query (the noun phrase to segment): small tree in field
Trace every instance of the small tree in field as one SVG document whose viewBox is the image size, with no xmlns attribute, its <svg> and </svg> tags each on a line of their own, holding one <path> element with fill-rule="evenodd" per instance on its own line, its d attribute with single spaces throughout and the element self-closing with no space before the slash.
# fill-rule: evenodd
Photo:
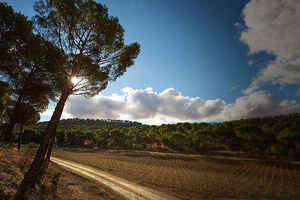
<svg viewBox="0 0 300 200">
<path fill-rule="evenodd" d="M 54 45 L 63 50 L 67 58 L 65 63 L 59 67 L 57 85 L 60 86 L 60 98 L 45 131 L 43 139 L 29 170 L 25 175 L 23 180 L 15 196 L 15 200 L 25 199 L 25 194 L 37 182 L 44 170 L 48 165 L 56 133 L 56 129 L 63 111 L 65 103 L 70 95 L 77 95 L 92 96 L 97 94 L 106 88 L 109 81 L 113 81 L 125 73 L 128 67 L 134 64 L 134 59 L 138 56 L 140 48 L 138 43 L 134 43 L 129 45 L 125 45 L 124 40 L 124 30 L 120 24 L 118 18 L 109 16 L 107 7 L 92 0 L 40 0 L 35 3 L 34 8 L 38 14 L 34 18 L 37 32 Z"/>
</svg>

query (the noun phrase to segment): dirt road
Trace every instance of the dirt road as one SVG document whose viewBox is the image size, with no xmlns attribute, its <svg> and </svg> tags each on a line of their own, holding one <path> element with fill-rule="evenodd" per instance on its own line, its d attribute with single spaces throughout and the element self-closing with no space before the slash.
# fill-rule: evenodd
<svg viewBox="0 0 300 200">
<path fill-rule="evenodd" d="M 167 195 L 153 190 L 148 188 L 143 187 L 136 184 L 112 175 L 94 168 L 77 163 L 60 159 L 55 157 L 51 157 L 51 161 L 72 171 L 80 175 L 91 178 L 109 187 L 126 198 L 130 200 L 179 200 L 179 199 Z"/>
</svg>

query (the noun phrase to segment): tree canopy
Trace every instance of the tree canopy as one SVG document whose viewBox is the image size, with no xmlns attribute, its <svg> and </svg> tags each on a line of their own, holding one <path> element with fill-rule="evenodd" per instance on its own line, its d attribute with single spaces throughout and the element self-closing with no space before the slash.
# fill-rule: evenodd
<svg viewBox="0 0 300 200">
<path fill-rule="evenodd" d="M 8 119 L 9 125 L 6 131 L 7 138 L 11 138 L 12 131 L 17 121 L 20 121 L 17 116 L 23 116 L 27 115 L 19 112 L 27 110 L 21 106 L 28 104 L 37 112 L 40 112 L 46 109 L 49 102 L 48 98 L 54 99 L 57 94 L 56 80 L 58 76 L 55 72 L 58 65 L 61 65 L 64 58 L 63 52 L 47 41 L 38 35 L 34 34 L 32 22 L 23 15 L 14 11 L 8 4 L 0 2 L 0 8 L 1 12 L 0 17 L 0 39 L 1 43 L 0 54 L 0 75 L 2 80 L 9 85 L 11 91 L 10 96 L 9 112 Z"/>
<path fill-rule="evenodd" d="M 10 96 L 11 94 L 11 89 L 8 83 L 4 82 L 5 81 L 0 81 L 0 121 L 1 123 L 4 119 L 4 116 L 9 104 L 11 100 Z"/>
<path fill-rule="evenodd" d="M 127 68 L 134 63 L 134 59 L 138 56 L 140 48 L 138 43 L 134 43 L 129 45 L 125 45 L 124 38 L 124 30 L 120 24 L 118 18 L 109 16 L 107 7 L 91 0 L 74 0 L 70 1 L 48 0 L 49 1 L 40 0 L 35 3 L 34 9 L 38 13 L 34 18 L 35 26 L 38 33 L 62 50 L 63 50 L 67 57 L 67 62 L 59 68 L 63 77 L 63 80 L 68 82 L 71 90 L 71 94 L 91 96 L 97 94 L 102 90 L 106 88 L 109 81 L 115 80 L 126 72 Z M 75 76 L 77 81 L 73 84 L 71 81 Z"/>
</svg>

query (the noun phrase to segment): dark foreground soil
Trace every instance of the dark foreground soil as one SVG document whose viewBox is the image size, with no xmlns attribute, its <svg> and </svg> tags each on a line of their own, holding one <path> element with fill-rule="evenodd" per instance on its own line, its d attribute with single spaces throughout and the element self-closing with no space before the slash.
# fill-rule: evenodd
<svg viewBox="0 0 300 200">
<path fill-rule="evenodd" d="M 87 179 L 70 172 L 55 164 L 51 163 L 47 173 L 41 184 L 37 185 L 31 192 L 29 195 L 29 199 L 34 200 L 45 200 L 49 199 L 66 200 L 122 200 L 124 198 L 116 194 L 110 189 L 92 180 Z M 22 179 L 24 174 L 28 168 L 35 150 L 35 148 L 29 149 L 26 147 L 19 153 L 14 146 L 10 147 L 2 144 L 0 146 L 0 200 L 7 200 L 12 199 Z M 59 177 L 57 185 L 55 187 L 54 181 L 55 177 Z"/>
</svg>

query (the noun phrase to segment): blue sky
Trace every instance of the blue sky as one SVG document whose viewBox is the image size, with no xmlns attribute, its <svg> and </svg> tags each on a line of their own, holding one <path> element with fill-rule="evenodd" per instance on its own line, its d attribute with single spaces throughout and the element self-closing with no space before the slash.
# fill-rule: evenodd
<svg viewBox="0 0 300 200">
<path fill-rule="evenodd" d="M 272 9 L 277 8 L 277 18 L 283 27 L 290 24 L 294 26 L 299 17 L 299 2 L 295 0 L 238 0 L 200 0 L 181 1 L 177 0 L 106 0 L 97 2 L 105 3 L 109 9 L 111 15 L 118 16 L 125 30 L 125 38 L 128 43 L 136 41 L 141 44 L 141 53 L 136 61 L 135 65 L 130 68 L 125 75 L 112 84 L 100 95 L 91 100 L 78 99 L 74 97 L 69 100 L 64 117 L 120 118 L 158 124 L 182 121 L 197 121 L 228 120 L 248 117 L 288 113 L 293 111 L 298 112 L 300 96 L 299 83 L 300 65 L 299 56 L 299 39 L 293 35 L 299 33 L 296 27 L 288 32 L 281 33 L 281 26 L 270 26 L 277 21 L 263 16 L 274 16 Z M 8 4 L 12 5 L 14 9 L 21 12 L 30 17 L 34 15 L 33 6 L 33 0 L 20 1 L 14 0 L 6 0 Z M 42 120 L 48 120 L 55 104 L 51 104 L 48 111 L 42 115 Z M 87 109 L 82 105 L 91 105 L 97 107 L 97 112 Z M 295 13 L 289 14 L 283 8 L 295 7 Z M 121 110 L 114 108 L 115 102 L 122 103 Z M 82 110 L 74 109 L 79 101 Z M 282 43 L 274 39 L 283 37 Z M 108 103 L 112 111 L 106 109 Z M 149 111 L 148 106 L 152 108 L 155 112 Z M 149 112 L 148 115 L 139 114 Z M 167 109 L 169 105 L 175 106 Z M 290 38 L 285 41 L 285 37 Z"/>
<path fill-rule="evenodd" d="M 200 96 L 205 99 L 214 98 L 223 98 L 229 101 L 233 101 L 239 94 L 238 90 L 231 92 L 230 89 L 237 86 L 244 87 L 248 85 L 255 70 L 247 68 L 247 47 L 239 42 L 238 38 L 238 34 L 234 27 L 234 23 L 240 20 L 240 14 L 243 4 L 237 4 L 225 5 L 225 1 L 215 1 L 214 5 L 208 2 L 212 1 L 191 1 L 187 4 L 180 1 L 138 1 L 132 0 L 128 7 L 125 3 L 118 4 L 125 1 L 113 1 L 107 4 L 111 9 L 113 15 L 119 16 L 120 21 L 126 30 L 126 37 L 128 41 L 138 41 L 142 47 L 142 52 L 135 66 L 120 80 L 112 85 L 107 91 L 113 90 L 117 91 L 122 88 L 127 86 L 137 88 L 151 87 L 158 92 L 170 87 L 183 92 L 186 96 Z M 239 78 L 232 79 L 235 74 Z"/>
</svg>

